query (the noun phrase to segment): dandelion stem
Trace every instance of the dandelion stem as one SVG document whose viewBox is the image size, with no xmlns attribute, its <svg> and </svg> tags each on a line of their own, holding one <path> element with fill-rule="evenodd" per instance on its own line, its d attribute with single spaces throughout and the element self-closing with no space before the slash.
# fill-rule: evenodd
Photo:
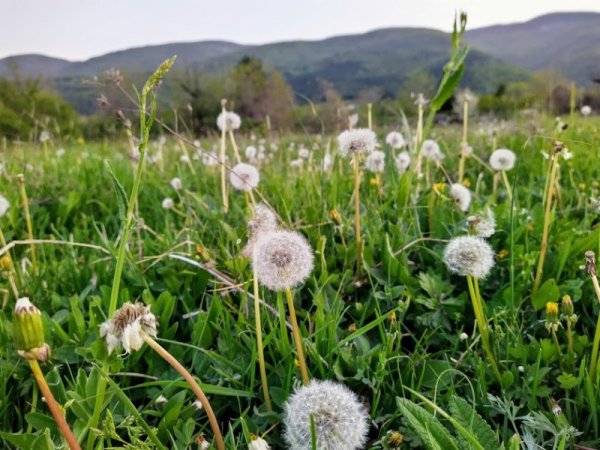
<svg viewBox="0 0 600 450">
<path fill-rule="evenodd" d="M 539 258 L 533 288 L 533 293 L 537 292 L 541 283 L 543 272 L 543 268 L 547 249 L 549 229 L 550 219 L 553 202 L 554 186 L 555 186 L 554 182 L 556 175 L 558 164 L 558 154 L 554 154 L 550 168 L 549 177 L 547 187 L 546 206 L 543 229 L 542 239 Z"/>
<path fill-rule="evenodd" d="M 294 305 L 293 294 L 289 288 L 285 290 L 290 315 L 290 319 L 292 326 L 292 331 L 297 351 L 298 360 L 302 378 L 304 385 L 307 385 L 310 381 L 307 368 L 303 349 L 302 340 L 299 328 L 297 321 L 295 309 Z"/>
<path fill-rule="evenodd" d="M 33 359 L 28 361 L 35 379 L 46 401 L 46 403 L 52 414 L 56 423 L 68 444 L 71 450 L 82 450 L 67 422 L 47 383 L 37 360 Z"/>
<path fill-rule="evenodd" d="M 186 381 L 195 395 L 202 405 L 206 413 L 213 432 L 216 445 L 219 450 L 225 450 L 223 438 L 214 412 L 206 396 L 197 382 L 187 370 L 186 368 L 163 347 L 151 337 L 145 334 L 145 342 L 173 367 Z"/>
<path fill-rule="evenodd" d="M 566 332 L 567 336 L 568 350 L 570 354 L 573 354 L 574 350 L 573 344 L 572 329 L 571 321 L 567 318 L 567 328 Z"/>
<path fill-rule="evenodd" d="M 504 171 L 501 171 L 503 181 L 507 190 L 508 198 L 509 196 L 509 201 L 512 201 L 512 189 L 507 176 L 506 171 L 502 170 Z"/>
<path fill-rule="evenodd" d="M 372 103 L 368 103 L 368 126 L 369 130 L 371 130 L 373 129 L 372 116 Z"/>
<path fill-rule="evenodd" d="M 354 173 L 354 199 L 355 215 L 354 219 L 355 229 L 356 258 L 357 262 L 357 275 L 360 275 L 362 267 L 362 240 L 361 236 L 360 213 L 360 177 L 358 156 L 354 155 L 353 161 Z"/>
<path fill-rule="evenodd" d="M 228 210 L 228 198 L 227 194 L 226 173 L 225 156 L 226 158 L 226 136 L 225 123 L 221 131 L 220 155 L 221 181 L 222 200 L 223 206 L 223 210 L 226 214 Z M 223 101 L 222 114 L 226 114 L 225 108 L 225 104 Z"/>
<path fill-rule="evenodd" d="M 469 110 L 467 101 L 465 101 L 463 107 L 463 133 L 459 164 L 459 174 L 458 183 L 462 184 L 464 176 L 465 160 L 466 159 L 465 150 L 464 150 L 467 145 L 468 125 L 468 110 Z"/>
<path fill-rule="evenodd" d="M 483 308 L 482 302 L 479 291 L 478 280 L 470 276 L 466 276 L 473 308 L 481 338 L 484 349 L 490 363 L 499 383 L 501 383 L 501 376 L 491 348 L 489 337 L 489 330 L 487 320 Z"/>
<path fill-rule="evenodd" d="M 262 388 L 266 407 L 268 411 L 272 411 L 272 406 L 270 397 L 264 356 L 264 352 L 262 334 L 260 303 L 258 279 L 255 273 L 253 275 L 254 301 L 256 330 L 257 347 Z"/>
<path fill-rule="evenodd" d="M 237 144 L 232 130 L 229 130 L 228 132 L 231 144 L 233 148 L 237 163 L 242 163 Z"/>
<path fill-rule="evenodd" d="M 594 380 L 597 364 L 598 352 L 600 345 L 600 314 L 599 314 L 595 331 L 592 353 L 589 371 L 591 379 Z M 587 270 L 591 277 L 597 299 L 600 303 L 600 285 L 597 278 L 595 260 L 595 255 L 591 252 L 586 252 L 586 262 L 588 266 L 586 270 Z"/>
<path fill-rule="evenodd" d="M 23 207 L 25 215 L 26 224 L 28 237 L 29 240 L 33 240 L 33 232 L 30 212 L 28 198 L 25 185 L 25 179 L 23 174 L 18 174 L 17 178 L 19 182 L 21 199 L 22 199 Z M 37 261 L 35 247 L 31 244 L 30 248 L 32 263 L 33 270 L 35 271 L 37 267 Z"/>
</svg>

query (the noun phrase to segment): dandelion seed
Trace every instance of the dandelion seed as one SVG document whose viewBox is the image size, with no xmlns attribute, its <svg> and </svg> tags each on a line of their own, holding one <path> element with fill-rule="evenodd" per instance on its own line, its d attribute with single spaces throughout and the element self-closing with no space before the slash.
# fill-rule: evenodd
<svg viewBox="0 0 600 450">
<path fill-rule="evenodd" d="M 7 212 L 10 207 L 10 203 L 9 202 L 4 196 L 0 195 L 0 217 L 3 217 Z"/>
<path fill-rule="evenodd" d="M 293 288 L 303 283 L 313 270 L 313 253 L 310 245 L 300 233 L 280 230 L 260 234 L 255 244 L 253 254 L 253 267 L 259 281 L 268 288 L 275 291 L 280 291 Z"/>
<path fill-rule="evenodd" d="M 516 161 L 516 154 L 511 150 L 502 148 L 494 151 L 491 155 L 489 161 L 490 165 L 494 170 L 499 171 L 507 171 L 512 169 Z"/>
<path fill-rule="evenodd" d="M 235 189 L 242 191 L 250 191 L 258 186 L 260 179 L 260 175 L 256 167 L 245 163 L 240 163 L 234 166 L 230 172 L 230 182 Z"/>
<path fill-rule="evenodd" d="M 233 112 L 229 111 L 224 111 L 219 114 L 217 121 L 217 125 L 220 130 L 223 131 L 223 128 L 227 132 L 236 130 L 240 128 L 241 124 L 241 119 L 239 115 Z"/>
<path fill-rule="evenodd" d="M 313 418 L 317 439 L 317 450 L 356 450 L 364 447 L 368 430 L 368 415 L 364 407 L 359 401 L 356 395 L 342 384 L 326 381 L 313 380 L 307 385 L 297 390 L 290 398 L 285 406 L 285 438 L 290 450 L 311 450 L 311 417 Z"/>
<path fill-rule="evenodd" d="M 181 189 L 182 189 L 182 182 L 180 178 L 176 177 L 170 181 L 170 184 L 173 189 L 177 191 Z"/>
<path fill-rule="evenodd" d="M 455 203 L 461 211 L 465 212 L 469 209 L 471 201 L 471 193 L 468 188 L 463 185 L 458 183 L 451 184 L 450 194 Z"/>
<path fill-rule="evenodd" d="M 406 172 L 410 166 L 411 160 L 410 155 L 407 151 L 403 151 L 399 153 L 395 159 L 397 170 L 402 174 Z"/>
<path fill-rule="evenodd" d="M 444 160 L 445 156 L 441 150 L 439 145 L 435 140 L 428 139 L 423 142 L 421 150 L 421 155 L 425 158 L 431 161 L 439 161 Z"/>
<path fill-rule="evenodd" d="M 406 142 L 403 136 L 400 132 L 396 131 L 391 131 L 393 132 L 388 133 L 385 140 L 387 144 L 391 146 L 392 149 L 398 149 L 402 148 L 406 146 Z"/>
<path fill-rule="evenodd" d="M 150 307 L 138 302 L 134 304 L 130 303 L 126 303 L 114 313 L 113 317 L 100 325 L 100 336 L 106 340 L 109 353 L 119 346 L 123 348 L 126 353 L 139 350 L 143 345 L 146 335 L 152 337 L 156 337 L 157 331 L 157 325 L 155 317 L 150 311 Z"/>
<path fill-rule="evenodd" d="M 172 198 L 171 198 L 168 197 L 164 199 L 161 204 L 162 208 L 168 210 L 173 208 L 174 206 L 174 202 Z"/>
<path fill-rule="evenodd" d="M 481 279 L 486 277 L 494 265 L 494 253 L 491 247 L 486 241 L 479 237 L 473 236 L 464 236 L 454 238 L 448 243 L 444 252 L 444 261 L 450 272 L 463 276 L 471 276 L 475 278 Z"/>
<path fill-rule="evenodd" d="M 383 173 L 385 169 L 385 153 L 381 151 L 375 150 L 367 156 L 365 163 L 365 168 L 369 171 L 375 173 Z"/>
<path fill-rule="evenodd" d="M 375 133 L 369 129 L 363 128 L 358 128 L 360 129 L 346 130 L 339 134 L 338 139 L 340 150 L 340 154 L 345 157 L 354 157 L 354 155 L 365 155 L 370 153 L 375 150 L 377 142 Z"/>
</svg>

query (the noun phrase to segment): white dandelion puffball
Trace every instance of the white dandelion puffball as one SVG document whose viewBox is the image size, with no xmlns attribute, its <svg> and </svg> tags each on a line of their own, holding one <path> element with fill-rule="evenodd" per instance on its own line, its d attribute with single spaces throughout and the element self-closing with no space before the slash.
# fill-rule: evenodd
<svg viewBox="0 0 600 450">
<path fill-rule="evenodd" d="M 343 156 L 348 156 L 353 157 L 355 153 L 361 155 L 364 154 L 368 154 L 375 150 L 377 142 L 375 133 L 369 129 L 363 128 L 357 128 L 359 129 L 347 130 L 339 134 L 338 139 L 340 150 L 340 154 Z"/>
<path fill-rule="evenodd" d="M 7 212 L 10 207 L 10 203 L 4 196 L 0 195 L 0 217 L 3 217 Z"/>
<path fill-rule="evenodd" d="M 406 144 L 406 142 L 403 136 L 400 132 L 396 131 L 391 131 L 386 137 L 386 143 L 392 147 L 394 149 L 398 149 L 403 148 Z"/>
<path fill-rule="evenodd" d="M 395 160 L 398 171 L 402 174 L 409 168 L 411 161 L 410 154 L 406 151 L 402 151 L 396 156 Z"/>
<path fill-rule="evenodd" d="M 461 184 L 457 183 L 452 183 L 450 190 L 450 194 L 453 200 L 459 209 L 464 212 L 468 211 L 471 201 L 471 193 L 468 188 Z"/>
<path fill-rule="evenodd" d="M 312 380 L 309 384 L 298 389 L 289 399 L 285 405 L 285 438 L 290 450 L 311 450 L 311 425 L 310 417 L 313 417 L 316 433 L 318 450 L 355 450 L 362 449 L 366 443 L 368 430 L 368 414 L 356 395 L 344 385 L 329 381 Z"/>
<path fill-rule="evenodd" d="M 298 156 L 303 159 L 308 159 L 310 155 L 310 151 L 305 147 L 301 147 L 298 151 Z"/>
<path fill-rule="evenodd" d="M 248 146 L 245 150 L 245 155 L 249 160 L 253 160 L 256 156 L 258 152 L 256 147 L 252 146 Z"/>
<path fill-rule="evenodd" d="M 496 227 L 496 223 L 494 215 L 492 211 L 488 208 L 485 212 L 482 212 L 478 214 L 468 217 L 467 221 L 477 236 L 484 238 L 488 238 L 492 236 L 495 232 Z"/>
<path fill-rule="evenodd" d="M 190 163 L 190 158 L 186 155 L 181 155 L 179 160 L 180 160 L 181 163 L 188 164 Z M 162 160 L 162 157 L 159 152 L 155 157 L 154 159 L 158 160 Z"/>
<path fill-rule="evenodd" d="M 477 278 L 485 278 L 489 273 L 494 264 L 494 253 L 491 247 L 486 241 L 479 237 L 475 236 L 463 236 L 452 239 L 447 245 L 444 252 L 444 261 L 450 272 L 463 276 L 471 276 Z"/>
<path fill-rule="evenodd" d="M 58 148 L 56 151 L 56 155 L 59 159 L 60 158 L 64 156 L 66 152 L 64 148 Z"/>
<path fill-rule="evenodd" d="M 516 154 L 511 150 L 502 148 L 494 151 L 491 155 L 489 161 L 490 165 L 494 170 L 499 171 L 505 171 L 510 170 L 513 168 L 516 161 Z"/>
<path fill-rule="evenodd" d="M 242 255 L 248 258 L 252 256 L 254 246 L 258 237 L 262 234 L 277 230 L 278 220 L 274 212 L 264 204 L 260 203 L 254 208 L 253 217 L 247 224 L 248 234 L 248 242 L 242 251 Z"/>
<path fill-rule="evenodd" d="M 47 142 L 51 137 L 50 133 L 47 131 L 45 130 L 41 132 L 39 137 L 39 141 L 43 143 L 43 142 Z"/>
<path fill-rule="evenodd" d="M 241 119 L 239 115 L 233 112 L 229 111 L 224 111 L 219 114 L 217 121 L 217 125 L 220 130 L 229 131 L 233 131 L 240 128 L 241 124 Z"/>
<path fill-rule="evenodd" d="M 252 264 L 257 277 L 261 284 L 274 291 L 280 291 L 293 288 L 303 283 L 313 270 L 313 251 L 306 239 L 298 232 L 280 230 L 260 234 L 254 246 Z"/>
<path fill-rule="evenodd" d="M 110 354 L 116 347 L 122 347 L 126 353 L 139 350 L 142 346 L 144 342 L 145 336 L 156 337 L 157 331 L 157 325 L 155 317 L 150 311 L 150 307 L 138 302 L 134 304 L 130 303 L 126 303 L 114 313 L 113 317 L 100 325 L 100 336 L 106 339 L 107 346 Z"/>
<path fill-rule="evenodd" d="M 428 139 L 424 141 L 421 148 L 421 155 L 425 158 L 432 161 L 439 161 L 444 160 L 445 156 L 441 150 L 439 145 L 436 141 Z"/>
<path fill-rule="evenodd" d="M 235 189 L 242 191 L 250 191 L 258 186 L 260 179 L 260 175 L 256 167 L 245 163 L 240 163 L 234 166 L 230 172 L 230 182 Z"/>
<path fill-rule="evenodd" d="M 180 178 L 176 177 L 170 181 L 170 184 L 173 189 L 177 191 L 181 189 L 182 187 L 182 181 Z"/>
<path fill-rule="evenodd" d="M 333 164 L 333 160 L 330 154 L 328 153 L 324 155 L 322 162 L 322 167 L 323 171 L 328 172 L 331 168 Z"/>
<path fill-rule="evenodd" d="M 592 109 L 589 105 L 585 105 L 583 106 L 582 106 L 580 111 L 583 116 L 588 116 L 591 114 L 592 110 Z"/>
<path fill-rule="evenodd" d="M 203 153 L 202 156 L 202 164 L 208 167 L 213 167 L 219 164 L 219 158 L 216 152 L 211 152 L 209 153 Z"/>
<path fill-rule="evenodd" d="M 162 208 L 168 210 L 168 209 L 172 209 L 174 207 L 174 203 L 173 199 L 167 197 L 167 198 L 164 199 L 161 204 Z"/>
<path fill-rule="evenodd" d="M 290 167 L 297 169 L 298 168 L 302 168 L 304 163 L 304 160 L 301 158 L 300 158 L 290 161 Z"/>
<path fill-rule="evenodd" d="M 365 163 L 365 168 L 369 171 L 375 173 L 383 173 L 385 169 L 385 153 L 381 151 L 375 150 L 367 156 Z"/>
</svg>

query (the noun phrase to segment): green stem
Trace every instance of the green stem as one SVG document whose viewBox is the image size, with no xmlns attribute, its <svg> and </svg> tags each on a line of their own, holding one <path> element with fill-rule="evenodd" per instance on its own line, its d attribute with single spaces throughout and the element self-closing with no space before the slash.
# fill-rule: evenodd
<svg viewBox="0 0 600 450">
<path fill-rule="evenodd" d="M 308 373 L 306 362 L 304 354 L 302 340 L 299 328 L 297 321 L 293 298 L 293 294 L 289 288 L 285 289 L 286 295 L 292 328 L 292 331 L 297 351 L 298 362 L 300 369 L 302 378 L 304 385 L 308 384 L 310 380 Z"/>
<path fill-rule="evenodd" d="M 494 357 L 489 338 L 489 330 L 483 307 L 481 298 L 479 292 L 478 280 L 468 275 L 467 278 L 468 286 L 473 308 L 481 338 L 484 350 L 495 374 L 500 384 L 501 382 L 501 375 Z"/>
<path fill-rule="evenodd" d="M 360 276 L 362 267 L 362 240 L 361 236 L 360 213 L 360 176 L 358 155 L 354 155 L 353 161 L 354 173 L 354 199 L 355 215 L 354 219 L 355 231 L 356 254 L 357 268 L 357 276 Z"/>
<path fill-rule="evenodd" d="M 254 272 L 253 278 L 254 298 L 256 333 L 259 365 L 263 394 L 267 410 L 272 412 L 272 406 L 269 391 L 264 354 L 262 334 L 261 316 L 259 294 L 258 278 Z"/>
<path fill-rule="evenodd" d="M 597 366 L 598 353 L 600 345 L 600 313 L 598 317 L 595 331 L 591 359 L 589 369 L 590 377 L 594 383 Z M 596 275 L 591 275 L 592 280 L 597 298 L 600 303 L 600 286 L 597 279 Z"/>
</svg>

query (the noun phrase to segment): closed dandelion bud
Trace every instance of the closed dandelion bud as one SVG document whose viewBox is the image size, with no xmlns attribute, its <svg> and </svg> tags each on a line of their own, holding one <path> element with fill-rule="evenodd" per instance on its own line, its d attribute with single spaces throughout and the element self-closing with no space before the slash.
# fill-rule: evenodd
<svg viewBox="0 0 600 450">
<path fill-rule="evenodd" d="M 0 269 L 5 270 L 9 270 L 12 266 L 12 262 L 10 256 L 6 253 L 0 257 Z"/>
<path fill-rule="evenodd" d="M 404 435 L 401 433 L 397 431 L 389 431 L 387 434 L 385 441 L 386 444 L 389 449 L 399 449 L 402 445 L 404 442 Z"/>
<path fill-rule="evenodd" d="M 341 216 L 339 212 L 335 209 L 334 209 L 330 211 L 330 216 L 332 219 L 333 220 L 338 223 L 341 223 Z"/>
<path fill-rule="evenodd" d="M 150 307 L 146 306 L 139 302 L 133 303 L 125 303 L 121 308 L 116 311 L 111 319 L 101 324 L 100 329 L 100 336 L 106 339 L 107 346 L 110 354 L 116 347 L 121 347 L 128 353 L 139 350 L 143 345 L 146 336 L 155 337 L 157 333 L 157 325 L 155 317 L 150 311 Z"/>
<path fill-rule="evenodd" d="M 318 450 L 358 450 L 364 447 L 368 430 L 368 415 L 364 407 L 355 394 L 343 385 L 329 381 L 312 380 L 309 384 L 298 389 L 290 398 L 285 406 L 285 437 L 289 450 L 311 450 L 311 416 L 315 426 Z"/>
<path fill-rule="evenodd" d="M 251 441 L 249 445 L 248 446 L 248 450 L 270 450 L 270 447 L 268 443 L 263 439 L 258 436 L 251 434 L 250 437 L 251 437 Z"/>
<path fill-rule="evenodd" d="M 565 294 L 562 298 L 561 305 L 562 313 L 566 316 L 570 316 L 574 313 L 574 309 L 572 300 L 570 296 Z"/>
<path fill-rule="evenodd" d="M 494 254 L 490 245 L 481 238 L 474 236 L 464 236 L 451 239 L 444 252 L 444 261 L 450 271 L 461 276 L 470 276 L 476 278 L 485 278 L 489 273 L 494 264 Z"/>
<path fill-rule="evenodd" d="M 25 297 L 18 300 L 15 307 L 13 318 L 13 329 L 15 344 L 18 351 L 19 355 L 27 359 L 36 359 L 44 362 L 50 354 L 50 348 L 45 342 L 43 326 L 40 310 L 31 303 L 29 299 Z"/>
<path fill-rule="evenodd" d="M 274 291 L 280 291 L 293 288 L 303 283 L 313 270 L 313 253 L 310 245 L 300 233 L 280 230 L 261 234 L 253 247 L 253 268 L 261 284 Z"/>
</svg>

